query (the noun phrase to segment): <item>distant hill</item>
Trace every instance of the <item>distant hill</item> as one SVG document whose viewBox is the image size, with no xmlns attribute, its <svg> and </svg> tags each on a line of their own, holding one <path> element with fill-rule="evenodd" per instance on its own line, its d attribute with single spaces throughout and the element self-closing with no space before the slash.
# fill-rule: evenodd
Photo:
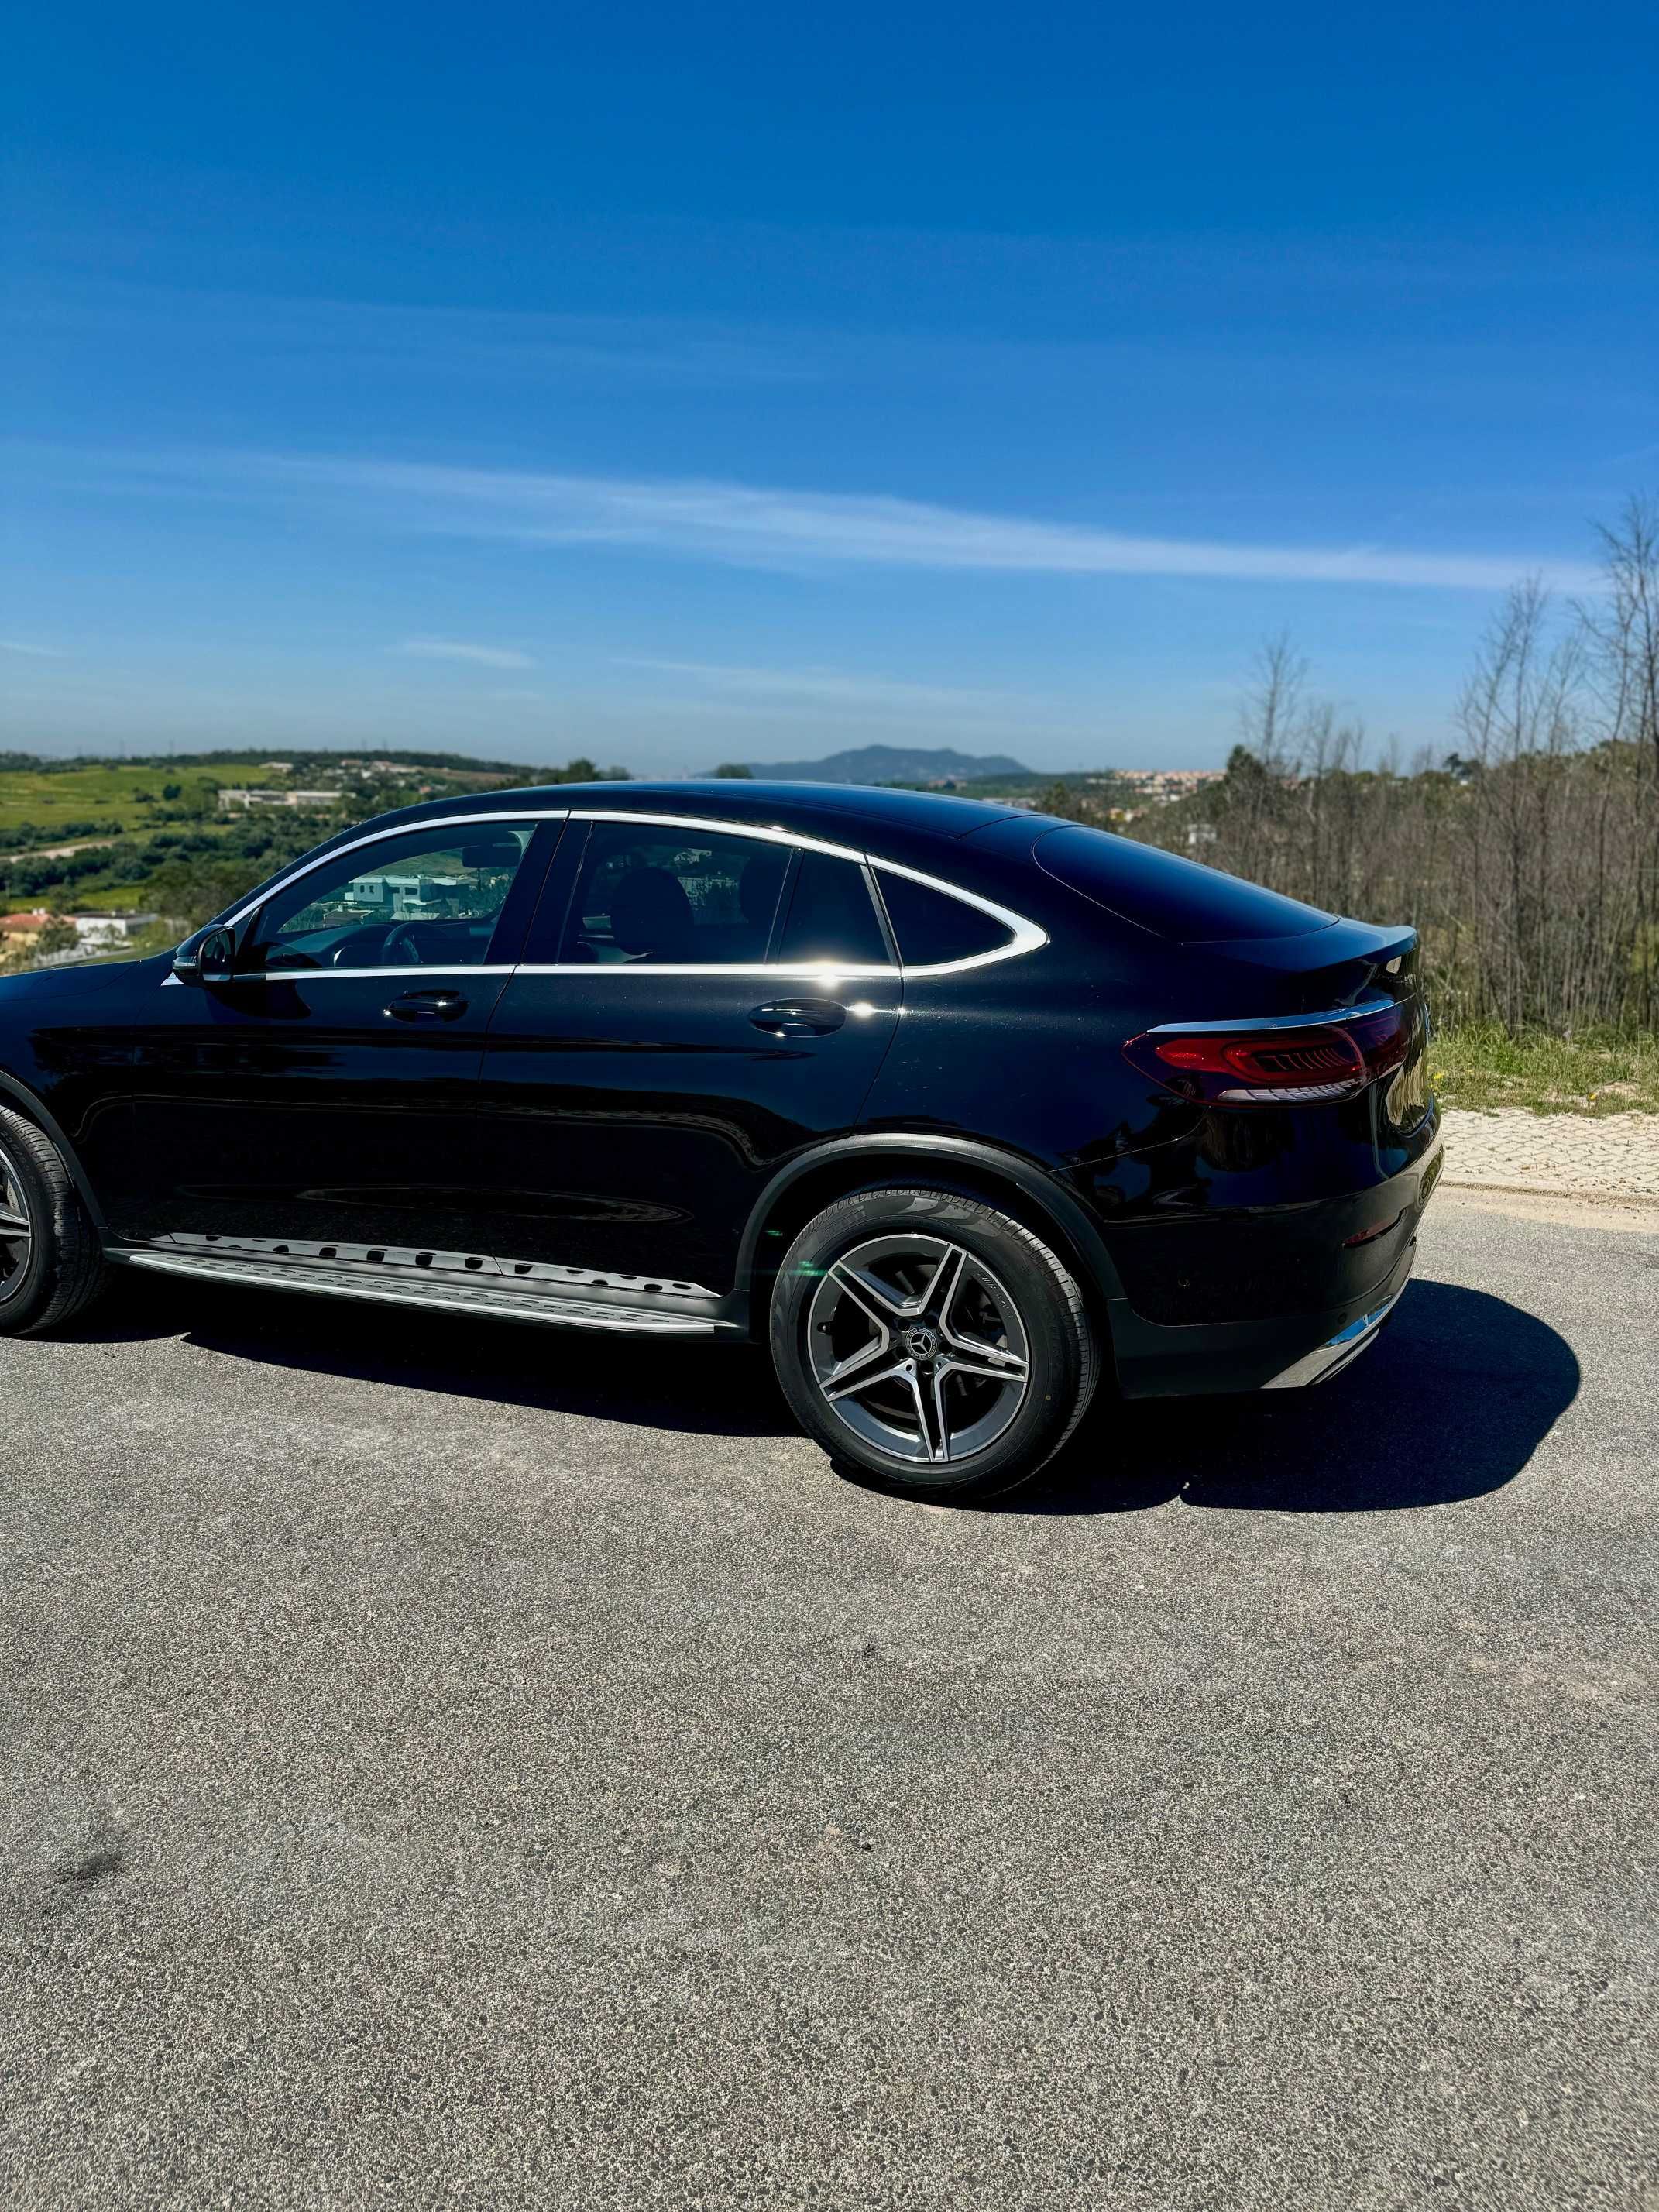
<svg viewBox="0 0 1659 2212">
<path fill-rule="evenodd" d="M 1008 755 L 972 756 L 948 748 L 931 750 L 874 744 L 810 761 L 747 764 L 757 780 L 805 781 L 852 784 L 926 783 L 935 781 L 969 781 L 1008 775 L 1029 775 L 1035 773 Z"/>
</svg>

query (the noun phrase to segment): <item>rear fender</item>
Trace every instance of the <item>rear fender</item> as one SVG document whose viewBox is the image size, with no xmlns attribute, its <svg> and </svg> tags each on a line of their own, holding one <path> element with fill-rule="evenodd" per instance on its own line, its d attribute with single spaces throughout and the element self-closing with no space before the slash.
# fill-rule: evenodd
<svg viewBox="0 0 1659 2212">
<path fill-rule="evenodd" d="M 848 1170 L 854 1187 L 860 1165 L 925 1182 L 951 1179 L 953 1169 L 972 1188 L 995 1182 L 1020 1194 L 1036 1227 L 1046 1224 L 1097 1299 L 1105 1303 L 1122 1297 L 1122 1285 L 1103 1241 L 1084 1206 L 1056 1178 L 1035 1164 L 995 1146 L 945 1136 L 867 1132 L 819 1146 L 793 1159 L 775 1175 L 760 1194 L 746 1224 L 738 1255 L 735 1292 L 747 1299 L 764 1272 L 763 1240 L 773 1218 L 781 1211 L 790 1192 L 805 1179 L 839 1165 Z"/>
</svg>

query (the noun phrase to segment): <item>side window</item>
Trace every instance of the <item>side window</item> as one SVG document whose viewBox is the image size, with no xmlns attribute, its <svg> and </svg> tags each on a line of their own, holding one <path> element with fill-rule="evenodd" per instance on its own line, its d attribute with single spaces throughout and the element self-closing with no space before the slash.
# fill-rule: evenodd
<svg viewBox="0 0 1659 2212">
<path fill-rule="evenodd" d="M 891 959 L 872 899 L 863 868 L 851 861 L 807 851 L 801 854 L 781 941 L 775 957 L 780 964 L 830 964 L 843 966 L 889 966 Z"/>
<path fill-rule="evenodd" d="M 467 825 L 448 832 L 428 828 L 373 843 L 322 863 L 266 902 L 241 957 L 243 966 L 264 970 L 472 965 L 485 963 L 496 922 L 535 830 L 532 822 Z"/>
<path fill-rule="evenodd" d="M 557 958 L 561 964 L 752 964 L 765 961 L 790 854 L 788 847 L 746 837 L 617 822 L 592 824 Z"/>
<path fill-rule="evenodd" d="M 933 966 L 980 956 L 1004 948 L 1012 941 L 1008 928 L 991 915 L 963 901 L 884 869 L 877 876 L 904 966 Z"/>
</svg>

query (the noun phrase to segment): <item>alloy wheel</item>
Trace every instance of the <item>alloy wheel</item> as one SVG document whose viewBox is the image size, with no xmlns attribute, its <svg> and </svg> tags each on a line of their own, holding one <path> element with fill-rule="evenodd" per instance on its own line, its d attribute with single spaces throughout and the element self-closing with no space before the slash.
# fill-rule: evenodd
<svg viewBox="0 0 1659 2212">
<path fill-rule="evenodd" d="M 811 1364 L 820 1394 L 835 1415 L 866 1444 L 892 1456 L 920 1464 L 957 1463 L 990 1448 L 1017 1418 L 1030 1383 L 1029 1340 L 1014 1299 L 994 1273 L 963 1245 L 941 1238 L 900 1232 L 865 1239 L 826 1267 L 807 1310 L 806 1333 Z"/>
<path fill-rule="evenodd" d="M 33 1241 L 33 1224 L 21 1178 L 11 1158 L 0 1149 L 0 1302 L 7 1298 L 20 1287 L 28 1267 Z"/>
</svg>

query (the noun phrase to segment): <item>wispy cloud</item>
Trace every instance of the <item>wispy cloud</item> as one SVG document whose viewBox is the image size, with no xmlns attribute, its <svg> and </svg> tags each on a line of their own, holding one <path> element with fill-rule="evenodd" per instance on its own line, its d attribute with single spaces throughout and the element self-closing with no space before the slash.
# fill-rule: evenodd
<svg viewBox="0 0 1659 2212">
<path fill-rule="evenodd" d="M 69 657 L 62 649 L 25 641 L 8 639 L 0 639 L 0 652 L 35 659 L 60 659 Z"/>
<path fill-rule="evenodd" d="M 1176 578 L 1495 592 L 1531 574 L 1559 589 L 1595 590 L 1598 574 L 1587 564 L 1519 550 L 1449 551 L 1370 544 L 1279 544 L 1131 534 L 1097 526 L 961 508 L 880 495 L 813 492 L 702 478 L 639 478 L 471 468 L 436 464 L 227 452 L 102 458 L 135 484 L 312 501 L 384 527 L 550 545 L 599 544 L 781 570 L 852 565 L 937 571 Z M 413 641 L 415 646 L 462 656 L 472 650 L 442 641 Z"/>
<path fill-rule="evenodd" d="M 1092 526 L 981 512 L 882 495 L 802 491 L 707 479 L 627 478 L 473 469 L 431 464 L 231 456 L 222 465 L 246 478 L 375 502 L 387 519 L 438 532 L 554 544 L 603 544 L 762 567 L 843 564 L 940 570 L 1176 577 L 1483 590 L 1501 589 L 1531 573 L 1570 590 L 1592 588 L 1595 573 L 1583 564 L 1500 553 L 1425 551 L 1366 545 L 1289 545 L 1133 535 Z"/>
<path fill-rule="evenodd" d="M 408 656 L 458 661 L 494 669 L 527 670 L 537 665 L 533 657 L 521 651 L 442 638 L 420 637 L 403 640 L 394 650 Z"/>
<path fill-rule="evenodd" d="M 801 702 L 852 708 L 894 708 L 911 711 L 937 710 L 956 715 L 990 713 L 1002 717 L 1025 702 L 1007 695 L 963 687 L 939 685 L 818 667 L 785 669 L 631 656 L 619 659 L 617 665 L 658 673 L 695 684 L 721 696 L 787 703 Z"/>
</svg>

